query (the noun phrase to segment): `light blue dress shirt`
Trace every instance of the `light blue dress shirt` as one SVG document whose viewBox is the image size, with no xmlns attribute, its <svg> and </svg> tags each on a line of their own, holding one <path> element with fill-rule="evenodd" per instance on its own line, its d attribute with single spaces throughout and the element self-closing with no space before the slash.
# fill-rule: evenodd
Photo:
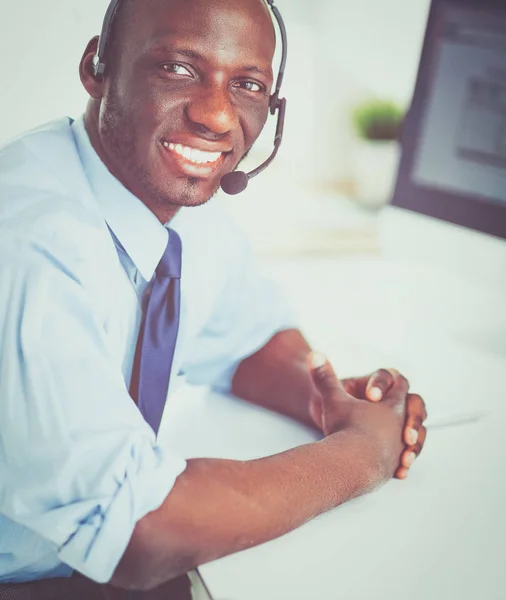
<svg viewBox="0 0 506 600">
<path fill-rule="evenodd" d="M 143 297 L 167 243 L 168 233 L 151 212 L 111 175 L 92 148 L 82 118 L 72 124 L 65 118 L 24 135 L 0 150 L 0 583 L 69 575 L 75 569 L 100 582 L 109 581 L 127 545 L 137 521 L 161 505 L 186 465 L 185 459 L 162 449 L 127 392 L 141 315 Z M 169 225 L 180 234 L 183 245 L 182 299 L 181 322 L 167 402 L 183 375 L 190 383 L 211 385 L 226 391 L 239 362 L 265 344 L 277 331 L 293 326 L 293 319 L 277 289 L 258 275 L 244 236 L 212 200 L 203 207 L 183 209 Z"/>
</svg>

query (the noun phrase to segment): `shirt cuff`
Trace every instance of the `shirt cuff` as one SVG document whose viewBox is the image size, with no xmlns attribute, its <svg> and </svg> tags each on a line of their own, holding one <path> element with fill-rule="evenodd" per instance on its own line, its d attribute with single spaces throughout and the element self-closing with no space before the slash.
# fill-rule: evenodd
<svg viewBox="0 0 506 600">
<path fill-rule="evenodd" d="M 99 583 L 106 583 L 110 581 L 128 545 L 137 522 L 149 513 L 159 508 L 171 490 L 177 478 L 186 469 L 186 461 L 181 458 L 167 455 L 159 446 L 153 448 L 151 464 L 133 462 L 106 511 L 102 512 L 99 507 L 85 519 L 81 523 L 78 529 L 59 550 L 58 555 L 61 560 L 82 574 Z"/>
</svg>

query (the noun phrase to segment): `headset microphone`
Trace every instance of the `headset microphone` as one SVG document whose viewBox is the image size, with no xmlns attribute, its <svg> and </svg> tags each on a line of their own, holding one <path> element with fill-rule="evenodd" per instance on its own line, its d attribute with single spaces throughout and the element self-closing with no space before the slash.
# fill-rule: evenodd
<svg viewBox="0 0 506 600">
<path fill-rule="evenodd" d="M 238 171 L 231 172 L 222 177 L 220 184 L 224 192 L 230 195 L 238 194 L 245 190 L 250 180 L 266 169 L 275 159 L 282 141 L 286 108 L 286 98 L 279 99 L 279 95 L 286 65 L 287 53 L 287 38 L 286 29 L 282 17 L 273 0 L 266 0 L 276 19 L 280 29 L 282 45 L 282 53 L 279 72 L 274 93 L 270 97 L 269 105 L 272 116 L 278 111 L 278 118 L 273 151 L 269 157 L 258 167 L 249 173 Z M 122 0 L 111 0 L 105 16 L 96 54 L 93 58 L 93 72 L 96 77 L 103 77 L 106 68 L 105 59 L 107 44 L 110 35 L 113 21 Z"/>
<path fill-rule="evenodd" d="M 229 195 L 235 195 L 240 193 L 246 189 L 250 179 L 254 178 L 268 167 L 274 160 L 281 144 L 283 133 L 286 104 L 286 99 L 282 98 L 279 102 L 279 111 L 277 127 L 274 144 L 274 150 L 264 163 L 252 171 L 248 173 L 240 171 L 234 171 L 223 176 L 220 183 L 222 190 Z"/>
</svg>

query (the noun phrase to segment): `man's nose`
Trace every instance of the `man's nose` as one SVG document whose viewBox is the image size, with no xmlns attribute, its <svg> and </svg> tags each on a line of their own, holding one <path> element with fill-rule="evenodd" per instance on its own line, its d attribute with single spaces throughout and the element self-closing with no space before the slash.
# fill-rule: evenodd
<svg viewBox="0 0 506 600">
<path fill-rule="evenodd" d="M 198 96 L 193 98 L 188 105 L 186 110 L 188 118 L 194 123 L 202 127 L 207 131 L 219 135 L 223 135 L 233 130 L 238 124 L 238 117 L 237 110 L 231 100 L 229 90 L 218 87 L 203 89 Z"/>
</svg>

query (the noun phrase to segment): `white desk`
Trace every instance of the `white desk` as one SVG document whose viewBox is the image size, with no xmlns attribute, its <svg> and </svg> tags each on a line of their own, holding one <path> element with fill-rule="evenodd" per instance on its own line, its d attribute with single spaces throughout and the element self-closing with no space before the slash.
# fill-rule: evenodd
<svg viewBox="0 0 506 600">
<path fill-rule="evenodd" d="M 404 352 L 396 351 L 396 345 L 377 338 L 386 323 L 382 322 L 376 334 L 367 320 L 365 330 L 352 321 L 347 331 L 339 320 L 340 333 L 325 319 L 321 304 L 318 310 L 304 313 L 321 348 L 330 354 L 342 375 L 365 373 L 393 357 L 410 378 L 414 390 L 423 392 L 431 414 L 441 414 L 458 406 L 482 405 L 488 414 L 477 423 L 429 431 L 426 448 L 406 482 L 393 481 L 377 492 L 344 505 L 280 539 L 202 567 L 201 572 L 216 600 L 304 600 L 323 599 L 370 600 L 505 600 L 506 594 L 506 371 L 504 359 L 490 354 L 480 354 L 441 340 L 436 347 L 423 319 L 404 335 L 411 346 Z M 216 456 L 246 459 L 274 453 L 313 439 L 307 430 L 280 417 L 232 399 L 194 391 L 171 406 L 164 421 L 163 438 L 187 456 Z M 301 305 L 310 301 L 301 293 Z"/>
</svg>

